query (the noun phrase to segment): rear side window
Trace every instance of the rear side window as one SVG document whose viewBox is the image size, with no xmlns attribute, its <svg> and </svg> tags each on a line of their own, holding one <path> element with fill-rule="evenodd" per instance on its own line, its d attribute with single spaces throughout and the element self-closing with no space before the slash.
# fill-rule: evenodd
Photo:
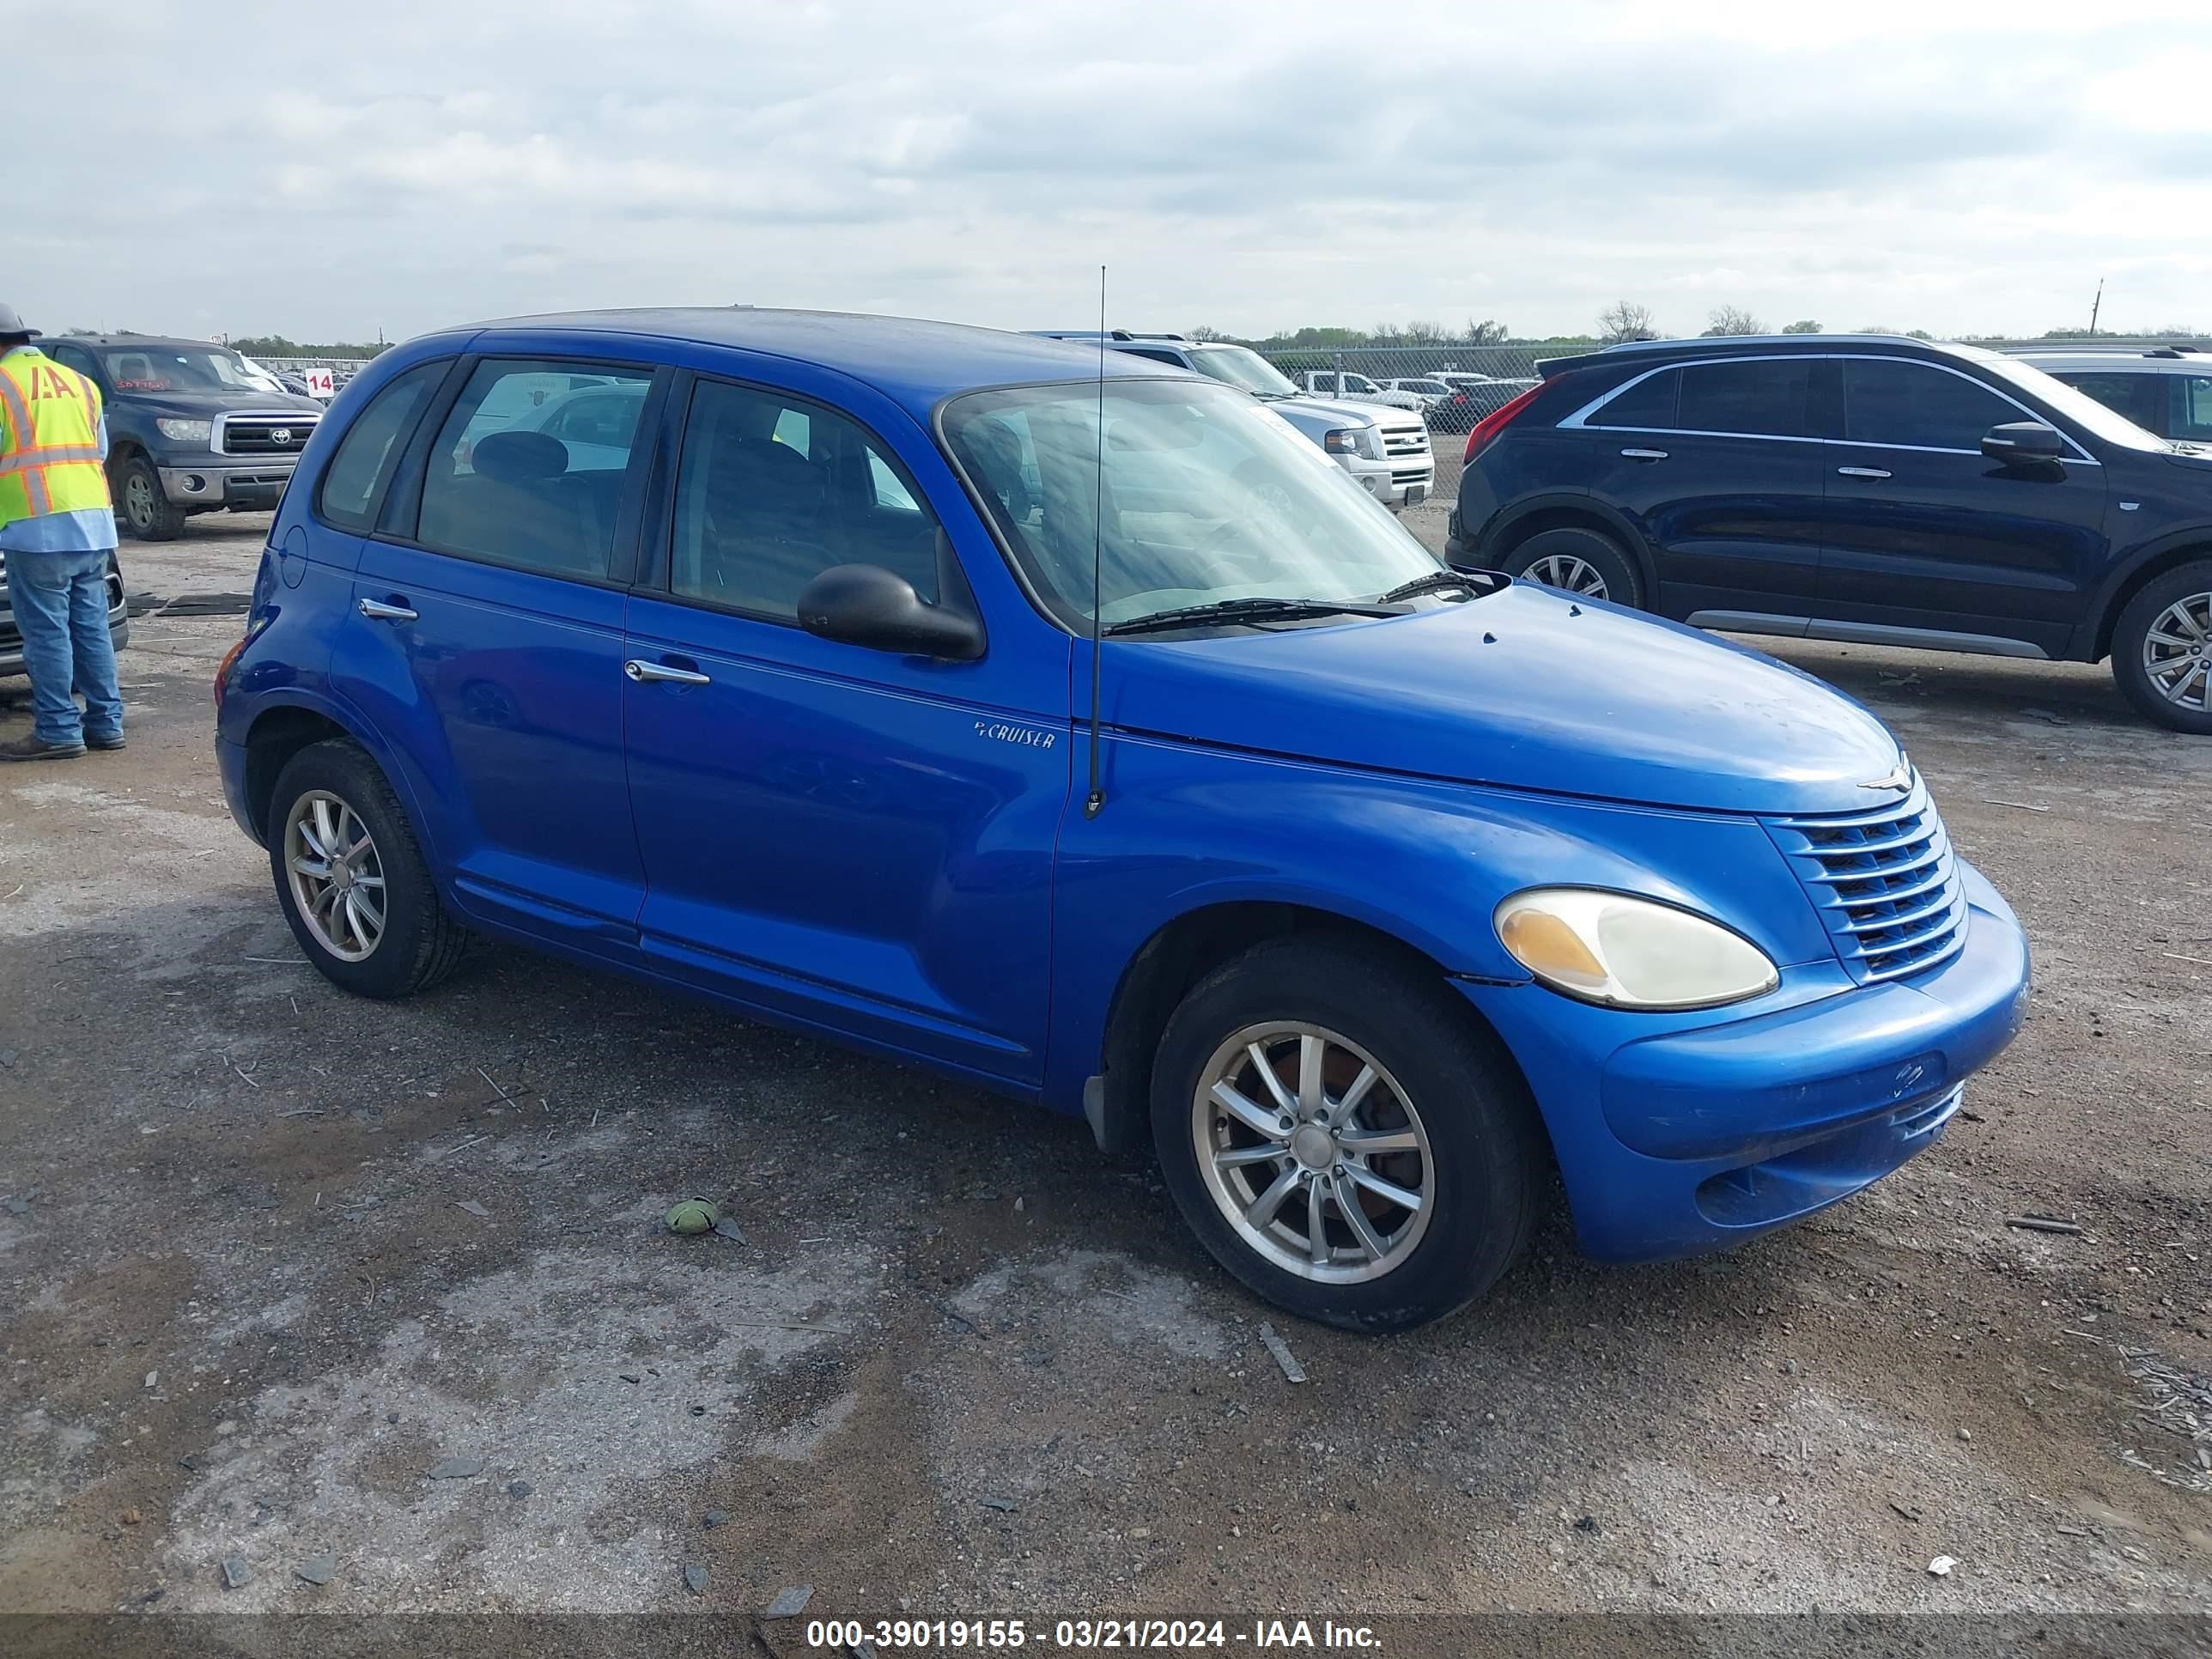
<svg viewBox="0 0 2212 1659">
<path fill-rule="evenodd" d="M 652 378 L 649 372 L 579 368 L 543 362 L 495 360 L 478 364 L 438 434 L 427 459 L 416 539 L 427 547 L 551 574 L 603 578 L 608 574 L 623 483 Z"/>
<path fill-rule="evenodd" d="M 676 493 L 671 570 L 672 593 L 781 622 L 796 621 L 799 595 L 816 575 L 837 564 L 879 565 L 906 579 L 926 602 L 937 599 L 936 520 L 884 452 L 857 423 L 828 409 L 796 403 L 773 391 L 702 380 L 694 392 L 686 424 Z"/>
<path fill-rule="evenodd" d="M 2057 377 L 2132 422 L 2156 429 L 2157 411 L 2153 399 L 2157 392 L 2154 376 L 2111 372 L 2070 372 Z"/>
<path fill-rule="evenodd" d="M 1672 429 L 1676 426 L 1677 401 L 1682 374 L 1679 368 L 1667 368 L 1627 386 L 1589 419 L 1587 425 L 1608 428 Z"/>
<path fill-rule="evenodd" d="M 371 526 L 377 504 L 422 411 L 450 367 L 450 361 L 438 361 L 404 372 L 381 390 L 349 428 L 321 481 L 319 501 L 320 516 L 340 529 L 364 532 Z"/>
<path fill-rule="evenodd" d="M 1682 370 L 1675 425 L 1683 431 L 1793 437 L 1807 436 L 1807 407 L 1812 359 L 1801 357 L 1686 365 Z"/>
<path fill-rule="evenodd" d="M 2212 441 L 2212 375 L 2176 375 L 2158 376 L 2170 386 L 2169 431 L 2164 435 L 2186 441 Z"/>
<path fill-rule="evenodd" d="M 1978 383 L 1956 374 L 1922 364 L 1883 359 L 1844 358 L 1841 362 L 1846 439 L 1875 444 L 1978 453 L 1981 439 L 1996 425 L 2028 418 L 2017 407 Z"/>
</svg>

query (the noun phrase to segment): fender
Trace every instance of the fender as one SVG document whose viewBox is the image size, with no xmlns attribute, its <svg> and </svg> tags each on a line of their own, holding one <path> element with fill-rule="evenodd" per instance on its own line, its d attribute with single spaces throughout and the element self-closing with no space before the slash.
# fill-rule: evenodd
<svg viewBox="0 0 2212 1659">
<path fill-rule="evenodd" d="M 2109 635 L 2121 607 L 2121 598 L 2148 567 L 2193 550 L 2201 556 L 2212 557 L 2212 520 L 2202 520 L 2165 533 L 2136 549 L 2098 584 L 2089 605 L 2086 620 L 2075 628 L 2066 651 L 2067 659 L 2095 663 L 2109 653 Z"/>
<path fill-rule="evenodd" d="M 280 691 L 253 695 L 244 731 L 236 741 L 250 748 L 252 730 L 269 714 L 287 708 L 314 714 L 337 725 L 368 753 L 398 793 L 413 831 L 444 887 L 447 866 L 435 847 L 416 781 L 398 754 L 352 704 L 326 690 L 294 686 Z"/>
<path fill-rule="evenodd" d="M 1597 495 L 1553 489 L 1518 500 L 1497 510 L 1475 538 L 1474 561 L 1490 568 L 1497 566 L 1498 548 L 1516 526 L 1535 514 L 1565 510 L 1608 526 L 1638 566 L 1647 595 L 1658 593 L 1658 571 L 1650 542 L 1643 528 L 1627 514 Z"/>
<path fill-rule="evenodd" d="M 1062 1110 L 1078 1110 L 1085 1080 L 1099 1070 L 1113 1000 L 1130 965 L 1164 928 L 1205 908 L 1231 904 L 1274 903 L 1347 919 L 1389 936 L 1456 976 L 1517 984 L 1528 977 L 1498 940 L 1492 918 L 1499 900 L 1531 884 L 1581 884 L 1637 892 L 1727 921 L 1782 964 L 1832 959 L 1833 948 L 1797 880 L 1755 819 L 1589 802 L 1332 768 L 1160 740 L 1124 738 L 1114 744 L 1106 783 L 1108 803 L 1096 821 L 1073 816 L 1062 828 L 1054 908 L 1052 1010 L 1044 1098 Z M 1224 821 L 1248 826 L 1236 844 L 1224 842 Z"/>
</svg>

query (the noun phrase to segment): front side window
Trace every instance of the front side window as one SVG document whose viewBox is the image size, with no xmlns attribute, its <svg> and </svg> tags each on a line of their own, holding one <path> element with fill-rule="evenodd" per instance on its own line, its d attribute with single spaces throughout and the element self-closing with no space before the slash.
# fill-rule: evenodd
<svg viewBox="0 0 2212 1659">
<path fill-rule="evenodd" d="M 2176 440 L 2195 442 L 2212 441 L 2212 375 L 2175 375 L 2159 376 L 2169 387 L 2169 435 Z"/>
<path fill-rule="evenodd" d="M 646 370 L 584 369 L 541 361 L 489 360 L 477 364 L 431 447 L 422 483 L 416 540 L 428 547 L 556 575 L 605 578 L 609 573 L 620 494 L 652 374 Z M 547 405 L 585 389 L 618 399 L 619 412 L 603 423 L 593 416 L 594 441 L 565 440 L 544 428 L 565 415 L 569 404 Z"/>
<path fill-rule="evenodd" d="M 381 390 L 349 428 L 323 477 L 319 501 L 322 517 L 341 528 L 362 532 L 368 530 L 378 499 L 423 407 L 447 373 L 450 362 L 442 360 L 405 371 Z"/>
<path fill-rule="evenodd" d="M 1685 432 L 1791 437 L 1808 435 L 1807 409 L 1812 359 L 1799 357 L 1689 364 L 1682 367 L 1675 425 Z"/>
<path fill-rule="evenodd" d="M 886 453 L 856 423 L 828 409 L 799 404 L 774 391 L 703 380 L 694 392 L 686 425 L 675 500 L 670 586 L 673 593 L 782 622 L 796 621 L 799 593 L 822 571 L 840 564 L 878 564 L 905 578 L 927 602 L 937 599 L 936 520 Z"/>
<path fill-rule="evenodd" d="M 1239 392 L 1200 381 L 1109 380 L 1103 392 L 1104 445 L 1100 445 L 1101 389 L 1088 382 L 975 392 L 952 401 L 941 418 L 946 439 L 1032 587 L 1071 629 L 1091 626 L 1095 543 L 1103 625 L 1177 606 L 1251 598 L 1368 599 L 1441 568 L 1436 559 L 1312 444 Z"/>
<path fill-rule="evenodd" d="M 2139 424 L 2154 423 L 2157 416 L 2144 395 L 2156 390 L 2148 384 L 2153 377 L 2124 373 L 2069 371 L 2057 377 L 2106 407 Z"/>
<path fill-rule="evenodd" d="M 1844 435 L 1848 440 L 1872 444 L 1979 453 L 1980 441 L 1994 426 L 2029 418 L 2018 408 L 1984 386 L 1957 374 L 1918 363 L 1885 359 L 1845 358 L 1841 361 L 1844 410 Z"/>
</svg>

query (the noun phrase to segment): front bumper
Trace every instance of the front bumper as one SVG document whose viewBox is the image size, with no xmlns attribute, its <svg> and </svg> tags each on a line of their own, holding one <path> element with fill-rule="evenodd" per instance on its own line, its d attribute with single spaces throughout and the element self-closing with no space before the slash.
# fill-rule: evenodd
<svg viewBox="0 0 2212 1659">
<path fill-rule="evenodd" d="M 1432 456 L 1376 460 L 1363 456 L 1339 455 L 1334 458 L 1361 488 L 1388 507 L 1402 507 L 1425 500 L 1433 489 L 1434 465 Z"/>
<path fill-rule="evenodd" d="M 190 507 L 272 510 L 278 503 L 296 464 L 289 461 L 278 464 L 219 462 L 157 468 L 165 495 L 172 503 Z"/>
<path fill-rule="evenodd" d="M 2023 1017 L 2031 973 L 2025 937 L 2009 908 L 1984 879 L 1960 861 L 1970 915 L 1964 949 L 1939 969 L 1907 981 L 1856 987 L 1836 966 L 1833 990 L 1760 1013 L 1694 1017 L 1652 1030 L 1653 1017 L 1590 1007 L 1532 985 L 1461 985 L 1519 1058 L 1549 1129 L 1583 1248 L 1600 1260 L 1649 1260 L 1727 1247 L 1858 1192 L 1940 1139 L 1969 1077 L 2010 1042 Z M 1786 970 L 1785 978 L 1828 979 L 1827 963 Z"/>
</svg>

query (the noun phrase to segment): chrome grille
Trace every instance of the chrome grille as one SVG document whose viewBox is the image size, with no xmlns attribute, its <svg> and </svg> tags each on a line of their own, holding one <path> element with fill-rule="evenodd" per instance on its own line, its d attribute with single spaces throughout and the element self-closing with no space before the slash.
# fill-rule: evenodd
<svg viewBox="0 0 2212 1659">
<path fill-rule="evenodd" d="M 299 414 L 231 415 L 222 417 L 217 424 L 215 447 L 216 453 L 228 455 L 294 457 L 305 447 L 319 417 L 316 413 L 302 412 Z"/>
<path fill-rule="evenodd" d="M 1390 459 L 1409 459 L 1417 456 L 1425 458 L 1431 453 L 1425 425 L 1417 424 L 1382 426 L 1381 434 L 1385 458 Z"/>
<path fill-rule="evenodd" d="M 1886 981 L 1923 971 L 1955 955 L 1964 945 L 1966 908 L 1950 842 L 1917 772 L 1904 800 L 1856 813 L 1768 818 L 1765 825 L 1807 890 L 1847 969 L 1862 982 Z"/>
</svg>

